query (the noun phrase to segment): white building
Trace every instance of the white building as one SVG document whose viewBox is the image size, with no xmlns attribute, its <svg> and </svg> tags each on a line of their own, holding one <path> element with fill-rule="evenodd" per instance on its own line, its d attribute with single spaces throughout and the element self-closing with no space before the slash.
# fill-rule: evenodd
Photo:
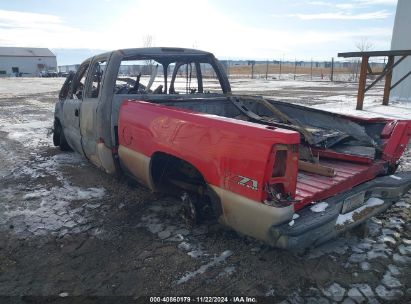
<svg viewBox="0 0 411 304">
<path fill-rule="evenodd" d="M 0 76 L 8 76 L 12 75 L 25 76 L 38 76 L 41 72 L 48 71 L 57 71 L 57 65 L 56 56 L 48 48 L 36 48 L 14 47 L 0 47 Z"/>
<path fill-rule="evenodd" d="M 391 45 L 391 50 L 411 50 L 411 0 L 398 0 L 394 26 Z M 390 95 L 391 99 L 404 100 L 411 101 L 411 75 L 410 75 L 391 91 Z M 411 56 L 409 56 L 393 70 L 392 85 L 394 84 L 411 70 Z"/>
</svg>

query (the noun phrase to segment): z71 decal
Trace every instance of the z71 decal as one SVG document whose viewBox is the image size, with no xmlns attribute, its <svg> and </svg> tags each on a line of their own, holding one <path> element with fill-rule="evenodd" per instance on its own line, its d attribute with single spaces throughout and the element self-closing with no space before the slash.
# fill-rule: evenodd
<svg viewBox="0 0 411 304">
<path fill-rule="evenodd" d="M 258 191 L 258 181 L 241 175 L 236 175 L 227 172 L 225 180 L 229 182 L 227 183 L 232 185 L 233 183 L 253 190 Z"/>
</svg>

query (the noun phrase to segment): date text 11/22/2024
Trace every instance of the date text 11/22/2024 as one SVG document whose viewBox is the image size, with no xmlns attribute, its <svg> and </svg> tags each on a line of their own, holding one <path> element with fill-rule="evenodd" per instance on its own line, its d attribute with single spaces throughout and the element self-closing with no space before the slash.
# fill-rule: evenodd
<svg viewBox="0 0 411 304">
<path fill-rule="evenodd" d="M 194 297 L 186 296 L 188 297 L 182 296 L 172 296 L 170 297 L 150 297 L 150 303 L 207 303 L 256 303 L 260 302 L 254 297 L 238 296 L 227 297 L 223 296 L 219 297 L 211 296 L 198 296 Z"/>
</svg>

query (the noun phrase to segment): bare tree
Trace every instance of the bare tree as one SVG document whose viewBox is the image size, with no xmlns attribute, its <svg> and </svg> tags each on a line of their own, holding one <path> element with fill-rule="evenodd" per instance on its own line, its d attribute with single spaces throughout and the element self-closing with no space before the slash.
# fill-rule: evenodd
<svg viewBox="0 0 411 304">
<path fill-rule="evenodd" d="M 148 34 L 148 35 L 143 36 L 143 47 L 147 48 L 153 46 L 153 36 Z M 152 68 L 153 64 L 152 60 L 146 60 L 146 69 L 144 69 L 143 73 L 147 73 L 147 74 L 151 75 L 152 71 Z"/>
<path fill-rule="evenodd" d="M 369 51 L 373 49 L 374 49 L 374 44 L 370 41 L 369 41 L 367 37 L 361 37 L 360 40 L 355 43 L 355 47 L 356 47 L 358 51 L 363 52 Z M 360 65 L 360 61 L 357 59 L 353 59 L 350 69 L 353 75 L 353 78 L 357 81 L 359 70 Z"/>
<path fill-rule="evenodd" d="M 146 35 L 144 36 L 143 37 L 143 47 L 147 48 L 148 47 L 152 47 L 153 43 L 153 39 L 152 35 Z"/>
<path fill-rule="evenodd" d="M 365 52 L 374 49 L 374 45 L 373 43 L 369 41 L 367 37 L 361 37 L 360 40 L 355 43 L 356 48 L 361 52 Z"/>
</svg>

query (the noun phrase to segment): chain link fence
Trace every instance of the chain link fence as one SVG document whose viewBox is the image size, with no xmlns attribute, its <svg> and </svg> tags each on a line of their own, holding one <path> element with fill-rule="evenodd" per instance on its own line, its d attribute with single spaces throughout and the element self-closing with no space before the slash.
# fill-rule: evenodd
<svg viewBox="0 0 411 304">
<path fill-rule="evenodd" d="M 298 60 L 290 61 L 285 60 L 255 61 L 251 60 L 247 61 L 221 60 L 229 78 L 234 79 L 245 78 L 275 80 L 293 80 L 316 81 L 334 81 L 357 82 L 358 80 L 361 62 L 360 59 L 354 59 L 350 61 L 344 60 L 345 61 L 332 59 L 329 61 L 302 61 Z M 386 62 L 386 58 L 380 58 L 370 63 L 371 70 L 375 73 L 379 73 L 384 69 Z"/>
</svg>

